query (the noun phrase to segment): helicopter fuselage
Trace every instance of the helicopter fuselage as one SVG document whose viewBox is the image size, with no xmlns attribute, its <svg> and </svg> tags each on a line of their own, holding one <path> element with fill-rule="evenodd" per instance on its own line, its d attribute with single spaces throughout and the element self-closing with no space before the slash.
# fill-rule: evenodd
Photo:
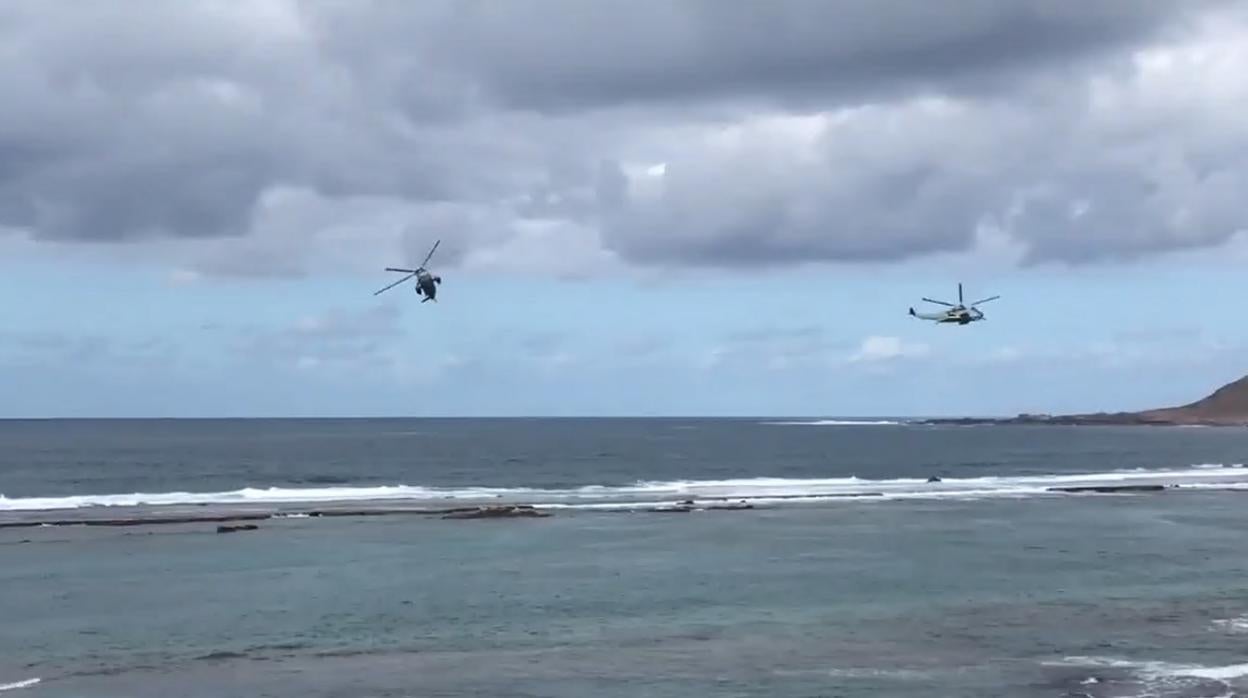
<svg viewBox="0 0 1248 698">
<path fill-rule="evenodd" d="M 964 325 L 983 319 L 983 313 L 975 309 L 957 309 L 936 313 L 922 313 L 914 312 L 912 308 L 911 312 L 916 318 L 933 321 L 939 324 L 953 324 Z"/>
<path fill-rule="evenodd" d="M 415 289 L 418 294 L 424 296 L 422 302 L 430 300 L 436 300 L 437 290 L 437 285 L 441 281 L 440 277 L 436 277 L 426 270 L 422 269 L 417 272 Z"/>
<path fill-rule="evenodd" d="M 950 311 L 941 322 L 950 323 L 954 323 L 962 325 L 968 324 L 975 321 L 981 320 L 983 317 L 982 313 L 972 309 L 973 310 L 960 310 Z"/>
</svg>

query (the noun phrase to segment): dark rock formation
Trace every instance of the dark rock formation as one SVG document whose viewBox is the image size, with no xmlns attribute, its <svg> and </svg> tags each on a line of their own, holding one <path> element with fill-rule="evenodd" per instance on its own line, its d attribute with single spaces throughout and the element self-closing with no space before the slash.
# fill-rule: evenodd
<svg viewBox="0 0 1248 698">
<path fill-rule="evenodd" d="M 744 502 L 739 503 L 733 503 L 714 505 L 710 505 L 704 508 L 708 510 L 746 510 L 753 509 L 754 505 Z"/>
<path fill-rule="evenodd" d="M 449 512 L 442 516 L 443 519 L 472 519 L 495 518 L 525 518 L 550 517 L 549 513 L 543 512 L 527 505 L 511 505 L 507 506 L 499 506 L 479 507 L 473 509 Z"/>
<path fill-rule="evenodd" d="M 218 534 L 225 533 L 230 533 L 240 531 L 257 530 L 259 526 L 252 524 L 244 524 L 242 525 L 221 525 L 217 526 L 216 531 Z"/>
<path fill-rule="evenodd" d="M 536 510 L 530 506 L 475 507 L 436 508 L 401 506 L 377 506 L 373 504 L 354 504 L 338 508 L 304 509 L 280 507 L 252 507 L 250 511 L 195 514 L 182 512 L 171 516 L 165 511 L 168 507 L 138 508 L 122 517 L 105 515 L 86 509 L 67 514 L 62 512 L 34 512 L 17 517 L 0 511 L 0 529 L 15 528 L 33 528 L 43 526 L 81 526 L 126 527 L 206 523 L 217 523 L 221 533 L 252 530 L 257 526 L 236 526 L 236 522 L 269 520 L 274 518 L 369 517 L 404 515 L 408 516 L 460 518 L 529 517 L 545 517 L 551 515 Z"/>
<path fill-rule="evenodd" d="M 1143 485 L 1090 486 L 1051 487 L 1046 490 L 1054 492 L 1077 493 L 1085 492 L 1106 493 L 1133 492 L 1145 492 L 1162 491 L 1167 488 L 1165 485 L 1155 484 L 1147 484 Z"/>
</svg>

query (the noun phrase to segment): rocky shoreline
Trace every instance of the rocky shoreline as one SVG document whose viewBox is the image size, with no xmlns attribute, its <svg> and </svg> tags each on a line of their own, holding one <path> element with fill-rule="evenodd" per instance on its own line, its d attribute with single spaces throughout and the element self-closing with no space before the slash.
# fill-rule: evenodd
<svg viewBox="0 0 1248 698">
<path fill-rule="evenodd" d="M 217 524 L 217 533 L 256 530 L 254 522 L 303 518 L 399 516 L 403 515 L 448 520 L 547 518 L 554 514 L 537 506 L 521 504 L 468 506 L 444 508 L 357 505 L 311 509 L 281 508 L 204 512 L 196 512 L 184 506 L 162 506 L 136 507 L 122 515 L 96 508 L 65 511 L 10 512 L 0 515 L 0 529 L 72 526 L 99 527 L 118 527 Z M 753 505 L 741 502 L 729 503 L 714 501 L 698 503 L 688 500 L 669 504 L 645 505 L 616 511 L 627 513 L 739 510 L 754 509 Z"/>
<path fill-rule="evenodd" d="M 338 506 L 330 505 L 306 509 L 290 504 L 271 507 L 256 505 L 244 509 L 197 511 L 200 507 L 169 505 L 135 507 L 123 513 L 105 508 L 89 508 L 65 511 L 0 512 L 0 530 L 45 527 L 128 527 L 215 524 L 218 534 L 257 530 L 259 522 L 304 518 L 412 516 L 444 520 L 474 520 L 550 518 L 555 512 L 540 506 L 520 504 L 480 505 L 440 508 L 351 503 Z M 689 513 L 699 511 L 750 511 L 758 506 L 747 498 L 706 498 L 577 511 L 582 514 Z M 1154 484 L 1090 485 L 1051 486 L 1045 491 L 1056 494 L 1133 494 L 1169 492 L 1174 490 L 1193 491 L 1178 484 Z M 882 491 L 819 495 L 788 495 L 769 496 L 764 499 L 786 499 L 793 498 L 834 500 L 884 497 Z M 1240 492 L 1248 491 L 1228 486 L 1225 491 Z M 927 482 L 937 484 L 942 481 L 934 476 Z M 1205 487 L 1198 491 L 1210 492 L 1212 488 Z"/>
<path fill-rule="evenodd" d="M 1069 426 L 1156 426 L 1179 427 L 1248 427 L 1248 419 L 1217 419 L 1171 418 L 1134 413 L 1108 413 L 1084 415 L 1022 415 L 998 418 L 978 417 L 936 418 L 913 421 L 913 424 L 940 426 L 1001 426 L 1024 425 Z"/>
<path fill-rule="evenodd" d="M 252 510 L 203 513 L 187 511 L 185 507 L 136 507 L 136 511 L 119 516 L 108 516 L 97 510 L 74 510 L 70 512 L 27 512 L 25 517 L 0 519 L 0 528 L 25 528 L 47 526 L 74 526 L 115 527 L 212 523 L 223 524 L 218 529 L 249 530 L 238 526 L 225 526 L 241 522 L 296 518 L 355 517 L 408 515 L 454 519 L 495 518 L 529 518 L 550 516 L 527 505 L 479 506 L 444 508 L 373 506 L 366 505 L 337 508 Z M 176 510 L 172 512 L 163 511 L 170 508 Z"/>
</svg>

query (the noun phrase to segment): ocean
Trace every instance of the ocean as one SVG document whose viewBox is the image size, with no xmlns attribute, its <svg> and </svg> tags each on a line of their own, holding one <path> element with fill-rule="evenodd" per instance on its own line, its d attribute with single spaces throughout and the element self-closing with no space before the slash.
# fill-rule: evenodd
<svg viewBox="0 0 1248 698">
<path fill-rule="evenodd" d="M 1248 697 L 1248 524 L 1248 429 L 920 425 L 897 420 L 673 419 L 353 420 L 0 420 L 0 692 L 17 697 L 427 696 L 606 697 L 779 696 Z M 447 509 L 522 503 L 550 516 L 469 520 L 442 518 Z M 219 534 L 220 520 L 244 517 L 255 529 Z M 1161 485 L 1120 493 L 1053 489 Z M 141 523 L 173 511 L 183 523 Z"/>
</svg>

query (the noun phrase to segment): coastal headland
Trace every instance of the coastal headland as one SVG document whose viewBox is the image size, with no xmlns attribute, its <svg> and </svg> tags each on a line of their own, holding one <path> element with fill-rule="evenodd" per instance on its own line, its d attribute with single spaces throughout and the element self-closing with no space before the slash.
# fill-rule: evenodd
<svg viewBox="0 0 1248 698">
<path fill-rule="evenodd" d="M 1206 397 L 1185 405 L 1131 412 L 1104 412 L 1062 415 L 1036 414 L 1022 414 L 1008 418 L 945 418 L 921 420 L 922 424 L 955 425 L 1071 425 L 1094 426 L 1177 426 L 1248 427 L 1248 375 L 1221 387 Z"/>
</svg>

